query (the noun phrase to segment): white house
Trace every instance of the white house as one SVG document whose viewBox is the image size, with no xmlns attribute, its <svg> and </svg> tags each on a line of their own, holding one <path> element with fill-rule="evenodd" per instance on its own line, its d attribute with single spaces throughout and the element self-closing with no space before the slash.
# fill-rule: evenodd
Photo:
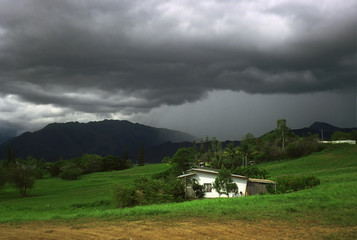
<svg viewBox="0 0 357 240">
<path fill-rule="evenodd" d="M 219 197 L 219 195 L 217 191 L 213 188 L 213 183 L 218 174 L 218 172 L 216 171 L 204 168 L 193 168 L 187 171 L 189 172 L 189 173 L 178 176 L 177 178 L 185 179 L 196 180 L 197 183 L 204 186 L 205 190 L 205 197 L 208 198 L 214 198 Z M 244 176 L 232 174 L 231 176 L 232 176 L 233 181 L 237 184 L 238 188 L 238 194 L 237 194 L 232 197 L 237 197 L 244 196 L 246 190 L 248 178 Z M 193 192 L 191 184 L 187 184 L 186 191 L 187 195 L 189 196 L 193 196 Z M 222 194 L 221 197 L 227 197 L 226 195 Z"/>
<path fill-rule="evenodd" d="M 187 171 L 189 173 L 181 175 L 176 178 L 181 179 L 186 179 L 186 196 L 190 197 L 194 197 L 194 192 L 192 188 L 192 182 L 195 181 L 199 184 L 204 186 L 205 192 L 205 198 L 215 198 L 220 197 L 218 192 L 213 188 L 213 183 L 218 175 L 218 171 L 216 170 L 205 168 L 193 168 Z M 238 197 L 256 194 L 260 192 L 266 192 L 266 184 L 276 184 L 272 180 L 256 179 L 250 178 L 240 175 L 231 174 L 233 181 L 237 184 L 238 188 L 238 194 L 234 195 L 229 197 Z M 227 197 L 226 195 L 222 194 L 221 197 Z"/>
</svg>

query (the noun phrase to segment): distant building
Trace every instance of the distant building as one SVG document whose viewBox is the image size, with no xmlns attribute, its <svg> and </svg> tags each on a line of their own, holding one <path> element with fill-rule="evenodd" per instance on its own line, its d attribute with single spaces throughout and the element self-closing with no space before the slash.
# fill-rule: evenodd
<svg viewBox="0 0 357 240">
<path fill-rule="evenodd" d="M 351 144 L 356 144 L 356 141 L 354 140 L 337 140 L 335 141 L 319 141 L 319 143 L 323 143 L 334 144 L 344 144 L 342 143 Z"/>
</svg>

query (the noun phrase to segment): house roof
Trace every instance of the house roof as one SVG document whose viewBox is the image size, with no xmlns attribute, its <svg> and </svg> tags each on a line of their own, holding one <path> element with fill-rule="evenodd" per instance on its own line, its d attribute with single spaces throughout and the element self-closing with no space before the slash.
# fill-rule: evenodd
<svg viewBox="0 0 357 240">
<path fill-rule="evenodd" d="M 196 172 L 198 172 L 211 174 L 218 175 L 218 171 L 220 170 L 209 168 L 202 167 L 200 168 L 193 168 L 188 170 L 189 173 L 178 176 L 177 178 L 183 178 L 190 177 L 196 175 L 195 171 Z M 271 180 L 263 179 L 249 178 L 245 176 L 233 174 L 230 175 L 234 178 L 236 178 L 247 179 L 249 182 L 264 183 L 266 184 L 269 183 L 275 184 L 275 182 Z"/>
<path fill-rule="evenodd" d="M 275 182 L 271 180 L 263 179 L 249 178 L 248 180 L 249 182 L 264 183 L 270 183 L 275 184 Z"/>
<path fill-rule="evenodd" d="M 204 168 L 193 168 L 187 171 L 190 172 L 200 172 L 205 173 L 218 175 L 218 171 L 216 169 Z M 232 177 L 235 178 L 247 179 L 249 178 L 241 175 L 231 174 Z M 183 176 L 182 174 L 181 176 Z"/>
<path fill-rule="evenodd" d="M 177 177 L 178 178 L 184 178 L 196 175 L 195 173 L 187 173 L 189 174 L 184 174 Z"/>
</svg>

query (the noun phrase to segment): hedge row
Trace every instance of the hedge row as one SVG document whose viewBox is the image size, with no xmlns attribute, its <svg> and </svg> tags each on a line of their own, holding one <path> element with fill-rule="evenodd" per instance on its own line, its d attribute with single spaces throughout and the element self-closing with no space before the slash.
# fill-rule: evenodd
<svg viewBox="0 0 357 240">
<path fill-rule="evenodd" d="M 317 178 L 313 176 L 284 176 L 282 177 L 278 177 L 276 180 L 276 189 L 272 186 L 268 186 L 267 190 L 271 193 L 284 193 L 296 191 L 316 186 L 320 184 L 320 180 Z"/>
<path fill-rule="evenodd" d="M 145 205 L 161 203 L 174 202 L 180 202 L 184 200 L 185 194 L 185 188 L 181 181 L 174 179 L 167 180 L 161 179 L 150 179 L 143 177 L 135 179 L 135 180 L 133 185 L 127 185 L 119 184 L 114 187 L 114 193 L 113 200 L 115 206 L 120 208 L 131 207 L 138 205 Z"/>
</svg>

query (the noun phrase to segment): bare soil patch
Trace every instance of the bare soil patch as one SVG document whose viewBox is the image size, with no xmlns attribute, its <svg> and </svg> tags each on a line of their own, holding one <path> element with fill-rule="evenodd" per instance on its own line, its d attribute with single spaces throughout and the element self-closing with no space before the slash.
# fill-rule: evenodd
<svg viewBox="0 0 357 240">
<path fill-rule="evenodd" d="M 120 221 L 96 221 L 63 223 L 53 222 L 29 222 L 18 224 L 0 224 L 0 239 L 58 239 L 160 239 L 168 239 L 172 240 L 179 239 L 305 239 L 357 239 L 357 226 L 350 227 L 328 226 L 318 226 L 305 223 L 294 223 L 271 221 L 251 222 L 239 220 L 225 220 L 193 218 L 182 220 L 164 220 Z"/>
</svg>

